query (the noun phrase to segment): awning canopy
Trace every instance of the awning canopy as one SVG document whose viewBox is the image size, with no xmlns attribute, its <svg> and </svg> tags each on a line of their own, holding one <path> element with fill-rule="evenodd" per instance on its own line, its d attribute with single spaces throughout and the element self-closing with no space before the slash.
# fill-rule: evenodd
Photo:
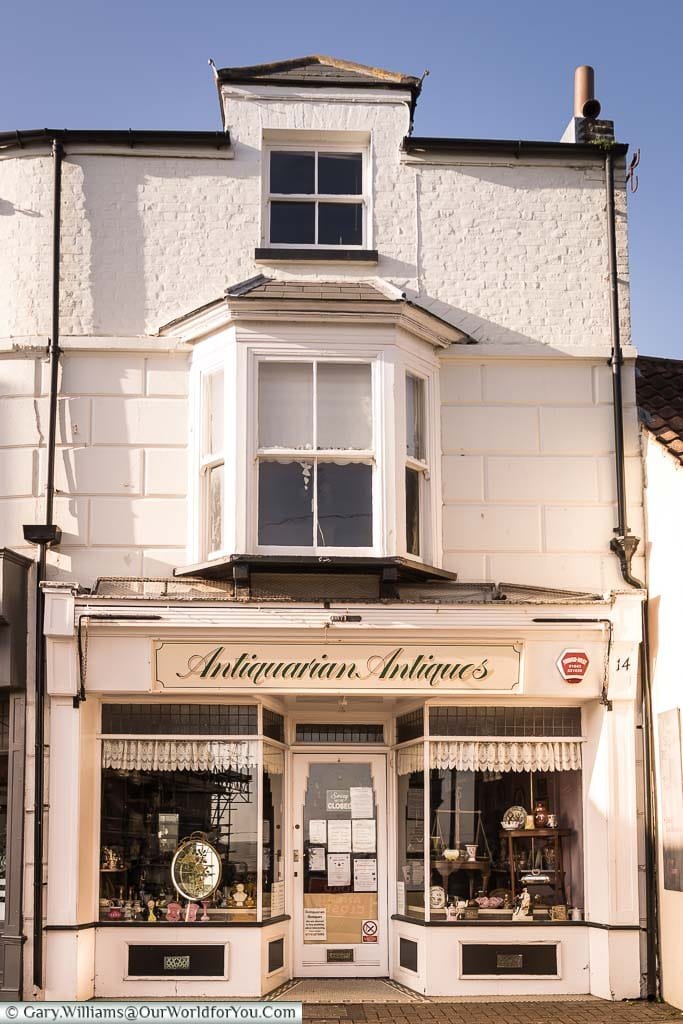
<svg viewBox="0 0 683 1024">
<path fill-rule="evenodd" d="M 582 738 L 561 739 L 549 738 L 495 739 L 466 739 L 430 741 L 429 746 L 429 767 L 433 769 L 454 769 L 464 771 L 530 772 L 543 772 L 581 769 L 582 764 L 581 753 Z M 424 770 L 424 756 L 422 743 L 398 751 L 398 774 L 403 775 Z"/>
</svg>

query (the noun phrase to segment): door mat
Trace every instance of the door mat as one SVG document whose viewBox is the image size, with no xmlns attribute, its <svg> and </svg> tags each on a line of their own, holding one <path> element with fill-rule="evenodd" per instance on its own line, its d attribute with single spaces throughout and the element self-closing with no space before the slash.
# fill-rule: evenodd
<svg viewBox="0 0 683 1024">
<path fill-rule="evenodd" d="M 359 979 L 335 978 L 333 979 L 295 979 L 281 986 L 265 997 L 269 1000 L 290 1000 L 318 1004 L 404 1003 L 427 1002 L 426 997 L 412 991 L 389 979 Z"/>
</svg>

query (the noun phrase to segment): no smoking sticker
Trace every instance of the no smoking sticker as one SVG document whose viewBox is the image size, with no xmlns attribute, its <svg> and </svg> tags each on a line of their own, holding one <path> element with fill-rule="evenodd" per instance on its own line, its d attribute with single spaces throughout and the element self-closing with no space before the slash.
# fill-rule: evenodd
<svg viewBox="0 0 683 1024">
<path fill-rule="evenodd" d="M 378 943 L 378 920 L 362 920 L 362 943 Z"/>
</svg>

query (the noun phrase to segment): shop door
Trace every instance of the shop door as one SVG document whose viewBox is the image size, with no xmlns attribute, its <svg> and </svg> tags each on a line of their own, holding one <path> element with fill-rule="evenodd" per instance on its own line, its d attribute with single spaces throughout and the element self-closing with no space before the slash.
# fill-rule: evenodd
<svg viewBox="0 0 683 1024">
<path fill-rule="evenodd" d="M 371 977 L 388 975 L 386 772 L 385 754 L 294 754 L 294 794 L 293 889 L 294 897 L 294 974 L 299 977 Z"/>
</svg>

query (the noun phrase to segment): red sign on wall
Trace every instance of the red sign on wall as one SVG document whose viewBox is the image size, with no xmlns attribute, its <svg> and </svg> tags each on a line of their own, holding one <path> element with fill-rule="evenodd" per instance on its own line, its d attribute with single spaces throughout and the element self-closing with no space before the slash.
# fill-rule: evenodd
<svg viewBox="0 0 683 1024">
<path fill-rule="evenodd" d="M 565 681 L 569 683 L 579 683 L 584 679 L 590 663 L 590 659 L 584 650 L 568 649 L 561 654 L 556 663 L 559 671 Z"/>
</svg>

